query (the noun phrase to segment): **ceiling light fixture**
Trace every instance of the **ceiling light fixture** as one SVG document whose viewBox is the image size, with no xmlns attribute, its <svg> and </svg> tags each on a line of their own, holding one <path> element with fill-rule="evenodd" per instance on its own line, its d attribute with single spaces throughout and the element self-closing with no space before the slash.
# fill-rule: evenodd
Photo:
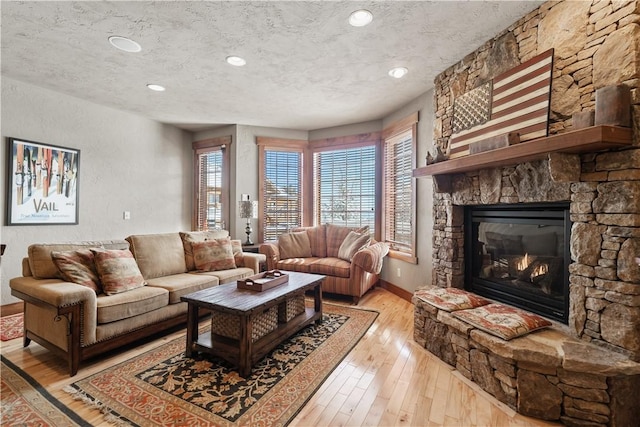
<svg viewBox="0 0 640 427">
<path fill-rule="evenodd" d="M 236 56 L 230 56 L 226 57 L 226 62 L 232 65 L 237 66 L 243 66 L 246 64 L 246 60 L 240 57 Z"/>
<path fill-rule="evenodd" d="M 388 73 L 390 76 L 398 79 L 403 77 L 408 73 L 408 69 L 404 67 L 398 67 L 391 69 Z"/>
<path fill-rule="evenodd" d="M 110 36 L 108 39 L 111 44 L 118 49 L 126 52 L 135 53 L 142 51 L 141 45 L 136 42 L 128 38 L 119 36 Z"/>
<path fill-rule="evenodd" d="M 351 13 L 349 17 L 349 22 L 351 26 L 358 27 L 362 27 L 367 25 L 372 22 L 373 16 L 371 12 L 362 8 L 361 10 L 357 10 Z"/>
<path fill-rule="evenodd" d="M 151 90 L 158 92 L 162 92 L 166 90 L 165 87 L 162 86 L 157 84 L 147 84 L 147 87 Z"/>
</svg>

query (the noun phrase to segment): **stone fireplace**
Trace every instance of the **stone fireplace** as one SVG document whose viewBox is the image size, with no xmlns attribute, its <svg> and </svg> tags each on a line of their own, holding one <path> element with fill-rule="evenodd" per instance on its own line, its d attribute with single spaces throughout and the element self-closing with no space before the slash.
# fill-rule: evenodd
<svg viewBox="0 0 640 427">
<path fill-rule="evenodd" d="M 491 245 L 486 235 L 489 229 L 482 230 L 482 249 L 474 243 L 473 221 L 464 224 L 471 207 L 563 204 L 568 206 L 569 226 L 566 251 L 569 257 L 563 280 L 567 290 L 566 311 L 561 317 L 546 316 L 556 320 L 553 330 L 506 342 L 467 327 L 441 311 L 416 303 L 416 340 L 499 399 L 526 415 L 560 421 L 568 425 L 632 425 L 640 416 L 637 397 L 640 393 L 640 304 L 640 267 L 636 261 L 640 254 L 640 2 L 597 0 L 576 2 L 547 2 L 435 78 L 434 144 L 445 154 L 453 131 L 453 99 L 549 48 L 554 48 L 549 136 L 567 135 L 561 143 L 573 144 L 573 114 L 595 110 L 597 88 L 625 83 L 631 90 L 631 138 L 625 147 L 562 152 L 550 148 L 547 157 L 523 158 L 491 168 L 481 163 L 461 171 L 441 172 L 433 174 L 434 189 L 433 270 L 432 285 L 471 289 L 474 273 L 482 280 L 491 275 L 520 281 L 524 270 L 512 265 L 505 246 Z M 467 259 L 476 251 L 487 262 L 474 265 Z"/>
</svg>

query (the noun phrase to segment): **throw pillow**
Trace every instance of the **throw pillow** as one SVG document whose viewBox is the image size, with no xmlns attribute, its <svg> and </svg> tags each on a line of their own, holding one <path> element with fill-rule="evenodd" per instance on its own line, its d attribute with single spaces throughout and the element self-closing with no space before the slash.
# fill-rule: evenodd
<svg viewBox="0 0 640 427">
<path fill-rule="evenodd" d="M 235 269 L 236 267 L 231 241 L 228 237 L 223 239 L 215 239 L 202 242 L 193 242 L 192 244 L 195 267 L 197 270 L 202 272 Z"/>
<path fill-rule="evenodd" d="M 370 234 L 368 226 L 358 227 L 349 227 L 331 224 L 326 224 L 327 257 L 338 257 L 339 248 L 346 237 L 351 231 L 362 234 Z"/>
<path fill-rule="evenodd" d="M 505 340 L 509 340 L 552 325 L 550 321 L 539 316 L 513 307 L 495 303 L 468 310 L 457 311 L 453 313 L 454 316 L 488 333 L 501 338 Z"/>
<path fill-rule="evenodd" d="M 129 250 L 108 250 L 92 248 L 96 267 L 105 295 L 112 295 L 124 292 L 147 285 L 132 254 Z"/>
<path fill-rule="evenodd" d="M 415 292 L 416 297 L 438 308 L 449 312 L 453 311 L 469 309 L 486 305 L 491 303 L 491 301 L 475 294 L 456 288 L 446 288 L 435 287 L 427 289 L 420 289 Z"/>
<path fill-rule="evenodd" d="M 228 230 L 209 230 L 211 231 L 187 232 L 179 232 L 182 239 L 185 255 L 185 260 L 188 272 L 196 269 L 193 257 L 193 252 L 192 243 L 229 237 Z"/>
<path fill-rule="evenodd" d="M 350 262 L 355 254 L 360 250 L 365 247 L 369 245 L 371 241 L 370 235 L 357 233 L 351 230 L 347 235 L 344 240 L 340 246 L 338 253 L 338 258 L 345 260 Z"/>
<path fill-rule="evenodd" d="M 299 232 L 294 232 L 281 235 L 278 240 L 278 246 L 280 255 L 280 259 L 299 258 L 308 258 L 312 256 L 310 241 L 306 231 Z"/>
<path fill-rule="evenodd" d="M 306 231 L 309 238 L 311 249 L 311 253 L 313 257 L 317 257 L 324 258 L 327 256 L 326 229 L 325 225 L 318 225 L 320 226 L 306 227 L 298 227 L 291 230 L 293 232 Z"/>
<path fill-rule="evenodd" d="M 89 249 L 80 249 L 73 251 L 52 251 L 51 254 L 52 259 L 60 271 L 65 280 L 90 288 L 98 294 L 103 291 L 95 264 L 93 252 Z"/>
</svg>

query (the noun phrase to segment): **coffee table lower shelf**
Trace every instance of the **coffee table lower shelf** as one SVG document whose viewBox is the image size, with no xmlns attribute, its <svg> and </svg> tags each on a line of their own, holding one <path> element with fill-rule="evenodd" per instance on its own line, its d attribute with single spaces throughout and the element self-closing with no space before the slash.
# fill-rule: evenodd
<svg viewBox="0 0 640 427">
<path fill-rule="evenodd" d="M 219 357 L 234 365 L 238 365 L 238 361 L 249 358 L 248 368 L 244 369 L 240 368 L 240 375 L 246 377 L 250 372 L 252 366 L 268 353 L 285 340 L 306 326 L 316 321 L 320 321 L 322 313 L 314 311 L 314 308 L 306 308 L 304 312 L 293 318 L 287 322 L 278 324 L 276 328 L 254 342 L 248 343 L 248 348 L 246 350 L 247 355 L 242 354 L 243 350 L 239 340 L 208 332 L 199 334 L 197 341 L 192 344 L 192 351 L 211 354 Z"/>
</svg>

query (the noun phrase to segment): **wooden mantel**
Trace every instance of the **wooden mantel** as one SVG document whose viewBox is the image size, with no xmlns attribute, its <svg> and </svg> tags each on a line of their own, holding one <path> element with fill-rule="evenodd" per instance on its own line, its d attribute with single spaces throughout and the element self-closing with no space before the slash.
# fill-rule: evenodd
<svg viewBox="0 0 640 427">
<path fill-rule="evenodd" d="M 414 169 L 413 176 L 418 178 L 422 177 L 447 174 L 460 173 L 482 169 L 506 166 L 546 158 L 548 154 L 553 152 L 572 153 L 576 154 L 601 151 L 607 149 L 623 147 L 632 145 L 632 128 L 600 125 L 540 138 L 506 147 L 432 164 Z"/>
</svg>

